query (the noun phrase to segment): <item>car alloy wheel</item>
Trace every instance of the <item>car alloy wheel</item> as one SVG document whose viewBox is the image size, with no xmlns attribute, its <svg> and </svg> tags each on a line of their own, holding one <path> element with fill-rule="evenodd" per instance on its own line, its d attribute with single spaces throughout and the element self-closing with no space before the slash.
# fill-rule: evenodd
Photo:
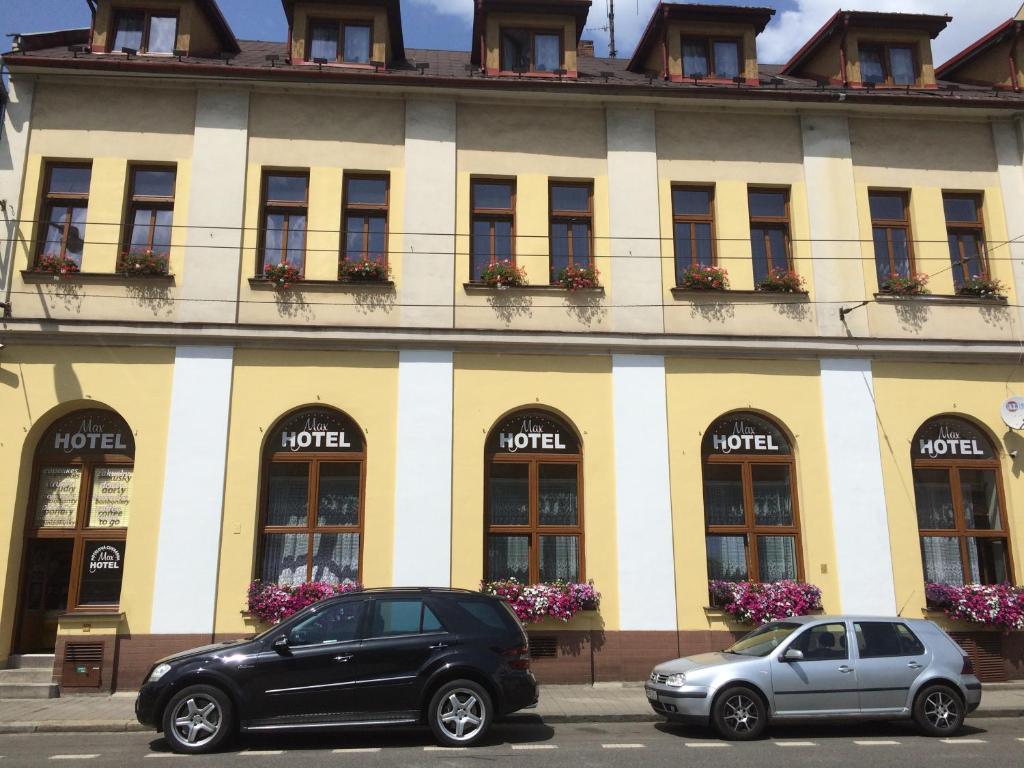
<svg viewBox="0 0 1024 768">
<path fill-rule="evenodd" d="M 210 743 L 218 735 L 223 723 L 223 714 L 217 702 L 207 694 L 197 693 L 182 700 L 173 715 L 173 728 L 178 739 L 191 747 L 200 748 Z"/>
<path fill-rule="evenodd" d="M 760 717 L 758 703 L 748 696 L 742 693 L 738 693 L 729 697 L 724 704 L 723 720 L 726 726 L 733 732 L 737 734 L 745 734 L 756 730 Z"/>
<path fill-rule="evenodd" d="M 435 714 L 437 725 L 454 741 L 465 742 L 475 739 L 486 721 L 487 713 L 485 704 L 475 692 L 464 688 L 457 688 L 448 692 L 447 696 L 443 697 L 438 704 Z"/>
<path fill-rule="evenodd" d="M 923 707 L 923 713 L 929 724 L 937 730 L 947 731 L 957 729 L 960 723 L 960 706 L 958 701 L 945 690 L 939 689 L 929 693 L 924 700 Z"/>
</svg>

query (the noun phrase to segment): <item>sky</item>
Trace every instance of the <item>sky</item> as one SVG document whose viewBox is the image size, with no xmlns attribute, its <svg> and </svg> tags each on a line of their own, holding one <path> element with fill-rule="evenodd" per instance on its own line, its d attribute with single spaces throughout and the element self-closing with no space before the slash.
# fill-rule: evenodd
<svg viewBox="0 0 1024 768">
<path fill-rule="evenodd" d="M 702 0 L 716 4 L 769 5 L 778 9 L 774 19 L 758 40 L 759 58 L 764 63 L 784 63 L 841 5 L 849 9 L 949 14 L 955 20 L 934 42 L 936 64 L 941 63 L 1018 12 L 1022 0 L 766 0 Z M 402 0 L 403 28 L 407 47 L 469 50 L 473 0 Z M 0 0 L 0 35 L 32 32 L 89 25 L 89 13 L 85 0 Z M 220 6 L 239 39 L 285 40 L 288 31 L 280 0 L 219 0 Z M 630 55 L 658 0 L 616 0 L 616 35 L 620 58 Z M 608 0 L 594 0 L 584 38 L 594 39 L 600 56 L 607 53 L 606 11 Z M 10 47 L 6 40 L 0 40 L 4 51 Z"/>
</svg>

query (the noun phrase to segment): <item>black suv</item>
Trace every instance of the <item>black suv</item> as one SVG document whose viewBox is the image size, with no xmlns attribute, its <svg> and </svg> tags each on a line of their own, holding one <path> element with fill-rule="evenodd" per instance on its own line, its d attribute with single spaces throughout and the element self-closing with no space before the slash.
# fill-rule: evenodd
<svg viewBox="0 0 1024 768">
<path fill-rule="evenodd" d="M 537 683 L 530 669 L 526 634 L 508 604 L 477 592 L 435 589 L 367 590 L 321 601 L 252 639 L 198 648 L 161 659 L 152 668 L 135 702 L 138 722 L 163 732 L 172 750 L 197 754 L 217 749 L 235 732 L 301 731 L 339 727 L 428 723 L 440 745 L 469 746 L 481 741 L 494 719 L 537 703 Z"/>
</svg>

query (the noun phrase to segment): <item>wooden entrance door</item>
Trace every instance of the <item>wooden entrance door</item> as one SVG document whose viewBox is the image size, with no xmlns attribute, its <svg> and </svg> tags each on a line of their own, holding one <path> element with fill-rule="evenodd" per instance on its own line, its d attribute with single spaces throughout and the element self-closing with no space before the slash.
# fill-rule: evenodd
<svg viewBox="0 0 1024 768">
<path fill-rule="evenodd" d="M 26 559 L 25 565 L 17 650 L 22 653 L 54 652 L 58 617 L 67 610 L 69 591 L 71 579 L 74 539 L 70 538 L 28 539 L 25 555 Z"/>
</svg>

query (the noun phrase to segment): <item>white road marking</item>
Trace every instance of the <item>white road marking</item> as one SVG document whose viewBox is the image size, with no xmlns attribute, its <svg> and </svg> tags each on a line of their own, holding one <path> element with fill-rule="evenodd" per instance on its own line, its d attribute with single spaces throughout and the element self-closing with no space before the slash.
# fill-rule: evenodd
<svg viewBox="0 0 1024 768">
<path fill-rule="evenodd" d="M 463 747 L 454 747 L 432 746 L 423 747 L 424 751 L 464 751 L 469 748 Z"/>
<path fill-rule="evenodd" d="M 615 743 L 611 744 L 603 744 L 601 745 L 603 749 L 640 749 L 645 748 L 645 744 L 633 743 Z"/>
<path fill-rule="evenodd" d="M 875 740 L 861 741 L 855 740 L 853 743 L 860 746 L 891 746 L 900 745 L 901 742 L 892 740 Z"/>
<path fill-rule="evenodd" d="M 153 753 L 148 753 L 144 756 L 147 758 L 158 758 L 181 757 L 185 756 L 177 753 L 169 752 L 155 752 Z"/>
<path fill-rule="evenodd" d="M 335 754 L 358 754 L 377 753 L 381 751 L 381 748 L 342 748 L 331 750 Z"/>
<path fill-rule="evenodd" d="M 284 750 L 254 750 L 248 749 L 241 752 L 240 755 L 263 756 L 279 755 L 283 754 Z"/>
<path fill-rule="evenodd" d="M 557 745 L 547 744 L 518 744 L 511 747 L 514 750 L 546 750 L 557 749 Z"/>
<path fill-rule="evenodd" d="M 726 748 L 732 745 L 722 742 L 686 742 L 684 746 L 692 748 Z"/>
<path fill-rule="evenodd" d="M 776 741 L 775 744 L 780 747 L 813 747 L 818 745 L 814 742 L 808 741 Z"/>
<path fill-rule="evenodd" d="M 48 759 L 55 760 L 63 760 L 86 759 L 93 759 L 100 756 L 97 754 L 59 754 L 57 755 L 53 755 Z"/>
<path fill-rule="evenodd" d="M 946 739 L 941 739 L 941 743 L 952 744 L 984 744 L 988 741 L 980 739 L 956 738 L 948 738 Z"/>
</svg>

